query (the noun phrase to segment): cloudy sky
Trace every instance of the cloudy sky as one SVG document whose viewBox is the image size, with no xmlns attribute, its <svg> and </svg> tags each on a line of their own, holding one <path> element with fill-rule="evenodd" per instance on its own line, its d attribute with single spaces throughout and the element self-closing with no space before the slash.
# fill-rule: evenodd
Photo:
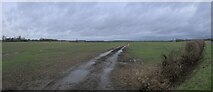
<svg viewBox="0 0 213 92">
<path fill-rule="evenodd" d="M 3 3 L 3 8 L 2 15 L 3 21 L 3 35 L 10 37 L 21 35 L 22 37 L 34 39 L 45 38 L 49 38 L 71 40 L 81 39 L 88 40 L 170 40 L 176 38 L 188 39 L 193 38 L 207 38 L 211 37 L 211 3 L 201 3 L 197 2 L 191 3 L 176 3 L 172 2 L 168 3 L 158 2 L 155 3 L 151 2 L 129 3 L 131 2 L 120 3 L 103 3 L 105 2 L 99 3 L 82 3 L 67 2 L 61 3 L 57 2 L 53 3 L 36 2 L 20 3 L 10 3 L 6 2 L 8 3 Z"/>
</svg>

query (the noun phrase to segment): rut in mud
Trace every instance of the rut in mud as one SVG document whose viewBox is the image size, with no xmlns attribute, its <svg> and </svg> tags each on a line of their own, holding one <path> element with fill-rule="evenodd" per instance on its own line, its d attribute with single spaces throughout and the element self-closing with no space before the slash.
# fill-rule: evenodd
<svg viewBox="0 0 213 92">
<path fill-rule="evenodd" d="M 101 89 L 105 90 L 109 89 L 113 89 L 113 86 L 111 82 L 110 77 L 111 72 L 114 68 L 118 58 L 119 54 L 122 53 L 123 49 L 127 46 L 121 46 L 114 49 L 113 49 L 101 54 L 93 59 L 74 68 L 70 70 L 70 72 L 63 78 L 44 88 L 44 89 L 63 90 L 68 90 L 87 89 Z"/>
</svg>

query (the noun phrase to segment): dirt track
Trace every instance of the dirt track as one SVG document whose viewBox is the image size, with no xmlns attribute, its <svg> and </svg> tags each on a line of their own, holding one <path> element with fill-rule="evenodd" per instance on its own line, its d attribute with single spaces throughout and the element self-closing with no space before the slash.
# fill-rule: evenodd
<svg viewBox="0 0 213 92">
<path fill-rule="evenodd" d="M 119 54 L 123 52 L 123 49 L 127 46 L 121 46 L 114 49 L 113 49 L 101 54 L 93 59 L 85 63 L 83 63 L 69 70 L 67 74 L 62 78 L 58 80 L 54 81 L 50 83 L 42 89 L 59 90 L 79 90 L 77 89 L 83 90 L 81 89 L 90 90 L 110 90 L 114 89 L 112 84 L 110 74 L 111 76 L 111 72 L 114 68 L 116 64 Z"/>
</svg>

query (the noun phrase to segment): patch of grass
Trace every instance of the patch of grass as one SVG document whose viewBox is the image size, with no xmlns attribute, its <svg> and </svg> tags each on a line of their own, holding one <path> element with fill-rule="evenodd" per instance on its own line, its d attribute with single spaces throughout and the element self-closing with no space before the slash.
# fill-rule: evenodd
<svg viewBox="0 0 213 92">
<path fill-rule="evenodd" d="M 55 60 L 50 62 L 53 62 L 57 60 L 57 58 L 64 58 L 64 59 L 68 58 L 71 60 L 77 56 L 83 56 L 80 54 L 86 54 L 87 52 L 87 55 L 91 54 L 91 55 L 99 53 L 116 46 L 120 45 L 122 43 L 77 43 L 59 42 L 26 42 L 28 43 L 21 42 L 17 42 L 13 43 L 7 42 L 8 43 L 3 43 L 3 65 L 3 69 L 11 68 L 16 66 L 17 65 L 29 62 L 34 63 L 45 62 L 41 60 L 43 60 L 50 59 Z"/>
<path fill-rule="evenodd" d="M 131 57 L 138 58 L 139 58 L 146 63 L 157 64 L 155 63 L 160 63 L 161 57 L 162 59 L 161 55 L 163 54 L 167 54 L 170 51 L 175 48 L 177 48 L 181 47 L 183 42 L 131 42 L 133 43 L 128 43 L 130 44 L 129 47 L 128 51 L 127 55 L 128 53 Z"/>
<path fill-rule="evenodd" d="M 50 80 L 55 79 L 59 76 L 61 76 L 63 72 L 72 67 L 82 62 L 85 62 L 101 53 L 106 51 L 112 48 L 122 45 L 124 45 L 124 43 L 114 42 L 106 42 L 108 43 L 100 42 L 96 42 L 98 43 L 92 42 L 87 43 L 81 42 L 77 43 L 63 42 L 3 42 L 2 55 L 3 82 L 3 86 L 4 88 L 15 89 L 23 89 L 23 87 L 30 88 L 28 87 L 33 87 L 33 81 L 42 80 Z"/>
</svg>

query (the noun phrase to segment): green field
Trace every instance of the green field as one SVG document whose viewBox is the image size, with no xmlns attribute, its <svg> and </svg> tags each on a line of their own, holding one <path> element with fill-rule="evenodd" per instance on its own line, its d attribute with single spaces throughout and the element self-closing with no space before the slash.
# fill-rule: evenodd
<svg viewBox="0 0 213 92">
<path fill-rule="evenodd" d="M 80 43 L 58 42 L 6 42 L 2 44 L 3 46 L 3 54 L 2 52 L 3 58 L 2 62 L 3 66 L 2 68 L 3 70 L 3 87 L 17 87 L 23 85 L 21 84 L 26 85 L 25 83 L 33 84 L 34 81 L 37 82 L 37 80 L 45 81 L 46 80 L 51 80 L 57 78 L 60 74 L 68 69 L 73 66 L 82 62 L 85 62 L 101 53 L 106 51 L 112 48 L 122 45 L 124 45 L 124 43 L 119 43 L 115 42 L 115 43 L 110 42 L 106 43 Z"/>
<path fill-rule="evenodd" d="M 134 42 L 130 44 L 128 54 L 132 57 L 136 58 L 140 58 L 145 63 L 153 64 L 160 63 L 161 57 L 162 59 L 161 55 L 164 54 L 169 54 L 167 53 L 173 49 L 179 48 L 183 46 L 183 43 L 181 42 Z"/>
<path fill-rule="evenodd" d="M 3 67 L 2 65 L 3 73 L 3 87 L 15 88 L 24 85 L 24 87 L 29 88 L 31 85 L 29 84 L 38 84 L 42 81 L 52 80 L 57 78 L 65 71 L 71 67 L 81 63 L 85 62 L 103 52 L 115 47 L 128 44 L 125 42 L 96 42 L 98 43 L 91 42 L 87 43 L 81 42 L 77 43 L 63 42 L 3 42 L 2 55 L 3 59 L 2 61 Z M 184 42 L 129 42 L 128 52 L 127 54 L 132 57 L 141 59 L 144 63 L 150 65 L 155 64 L 159 64 L 161 61 L 161 55 L 166 54 L 171 50 L 176 48 L 176 49 L 180 48 L 184 46 Z M 202 60 L 200 65 L 195 70 L 192 74 L 190 78 L 175 89 L 181 90 L 196 89 L 211 89 L 211 45 L 207 43 L 207 47 L 205 51 L 205 58 Z"/>
<path fill-rule="evenodd" d="M 81 59 L 85 56 L 90 56 L 92 57 L 97 55 L 98 53 L 103 52 L 109 49 L 123 44 L 121 43 L 78 43 L 58 42 L 27 42 L 29 43 L 21 42 L 14 42 L 16 43 L 10 42 L 12 43 L 8 42 L 7 43 L 3 43 L 3 65 L 3 69 L 7 70 L 17 66 L 20 65 L 22 65 L 28 63 L 29 66 L 29 64 L 44 63 L 45 61 L 55 63 L 53 62 L 58 62 L 62 60 L 65 61 L 70 60 Z"/>
</svg>

